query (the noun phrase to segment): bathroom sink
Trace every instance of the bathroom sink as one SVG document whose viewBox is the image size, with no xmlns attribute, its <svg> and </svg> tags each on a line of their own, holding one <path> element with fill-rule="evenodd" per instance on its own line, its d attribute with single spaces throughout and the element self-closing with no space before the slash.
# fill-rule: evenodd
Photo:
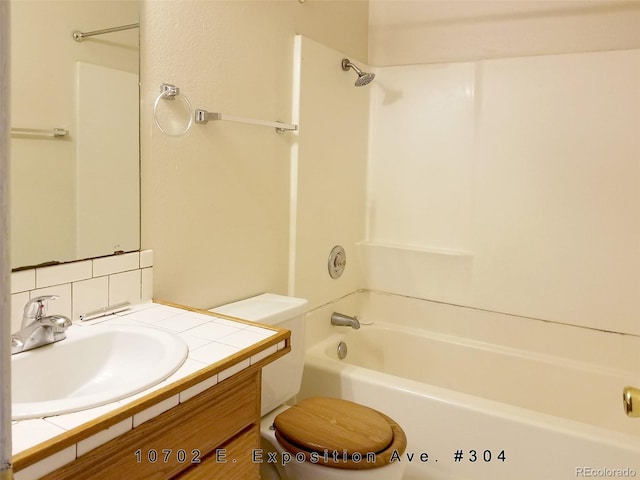
<svg viewBox="0 0 640 480">
<path fill-rule="evenodd" d="M 12 418 L 17 420 L 63 414 L 98 406 L 121 399 L 144 390 L 164 380 L 181 366 L 187 355 L 188 349 L 184 341 L 175 334 L 152 327 L 138 326 L 112 326 L 111 325 L 73 326 L 67 330 L 67 339 L 49 345 L 12 356 Z"/>
</svg>

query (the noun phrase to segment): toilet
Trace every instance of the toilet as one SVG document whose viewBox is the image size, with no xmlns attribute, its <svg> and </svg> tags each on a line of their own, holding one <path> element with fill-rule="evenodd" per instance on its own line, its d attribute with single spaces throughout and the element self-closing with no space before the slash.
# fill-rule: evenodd
<svg viewBox="0 0 640 480">
<path fill-rule="evenodd" d="M 398 461 L 406 447 L 406 437 L 400 425 L 383 413 L 369 407 L 341 399 L 325 397 L 306 398 L 293 405 L 284 405 L 300 391 L 304 363 L 305 317 L 308 302 L 304 299 L 267 293 L 211 309 L 210 311 L 291 330 L 291 352 L 263 368 L 262 374 L 261 427 L 261 448 L 254 453 L 254 460 L 261 464 L 260 475 L 263 480 L 401 480 L 404 470 L 404 462 Z"/>
</svg>

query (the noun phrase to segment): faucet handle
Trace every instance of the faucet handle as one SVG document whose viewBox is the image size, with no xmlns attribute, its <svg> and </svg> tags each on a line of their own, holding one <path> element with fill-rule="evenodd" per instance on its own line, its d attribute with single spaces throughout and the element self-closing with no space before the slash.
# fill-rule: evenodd
<svg viewBox="0 0 640 480">
<path fill-rule="evenodd" d="M 24 327 L 24 321 L 30 319 L 38 319 L 46 315 L 47 305 L 48 300 L 55 300 L 60 297 L 57 295 L 45 295 L 43 296 L 36 297 L 27 302 L 24 308 L 23 325 Z"/>
</svg>

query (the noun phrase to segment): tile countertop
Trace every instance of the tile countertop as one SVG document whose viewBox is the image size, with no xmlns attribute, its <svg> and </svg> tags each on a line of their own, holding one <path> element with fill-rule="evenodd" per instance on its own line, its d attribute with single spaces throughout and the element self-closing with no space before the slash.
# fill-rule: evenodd
<svg viewBox="0 0 640 480">
<path fill-rule="evenodd" d="M 187 358 L 178 370 L 162 382 L 142 392 L 113 403 L 73 413 L 49 417 L 12 422 L 12 434 L 15 480 L 29 480 L 43 475 L 73 460 L 77 457 L 179 404 L 267 357 L 290 348 L 288 331 L 229 318 L 202 311 L 158 303 L 147 303 L 134 306 L 129 310 L 88 322 L 75 322 L 71 328 L 90 328 L 93 324 L 107 322 L 112 325 L 146 325 L 174 332 L 186 342 L 189 350 Z M 93 428 L 91 436 L 82 435 L 82 427 L 90 422 Z M 108 419 L 103 428 L 95 428 L 100 418 Z M 63 438 L 68 437 L 59 448 L 55 448 L 57 437 Z M 26 458 L 34 454 L 38 459 L 37 463 Z M 43 455 L 39 447 L 45 447 L 51 451 Z"/>
</svg>

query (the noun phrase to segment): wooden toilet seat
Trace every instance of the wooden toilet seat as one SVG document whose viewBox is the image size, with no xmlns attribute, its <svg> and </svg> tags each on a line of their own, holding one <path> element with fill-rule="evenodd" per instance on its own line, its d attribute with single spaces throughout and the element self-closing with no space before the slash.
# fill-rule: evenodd
<svg viewBox="0 0 640 480">
<path fill-rule="evenodd" d="M 276 438 L 285 449 L 297 458 L 301 455 L 308 461 L 321 465 L 347 469 L 364 469 L 380 467 L 389 463 L 393 455 L 401 455 L 406 447 L 406 435 L 399 425 L 391 418 L 376 410 L 350 401 L 335 398 L 321 397 L 311 397 L 302 401 L 276 416 L 274 423 Z"/>
</svg>

